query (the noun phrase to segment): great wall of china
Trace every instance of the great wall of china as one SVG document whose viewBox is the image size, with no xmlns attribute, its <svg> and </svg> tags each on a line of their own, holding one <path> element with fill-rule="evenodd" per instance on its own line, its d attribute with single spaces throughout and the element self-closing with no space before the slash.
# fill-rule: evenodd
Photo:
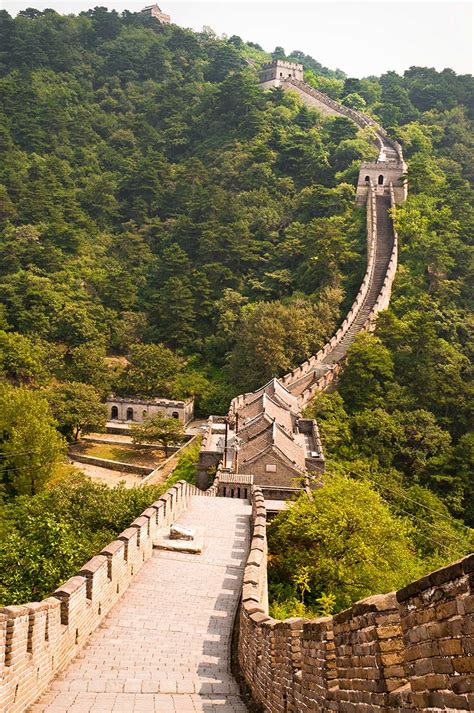
<svg viewBox="0 0 474 713">
<path fill-rule="evenodd" d="M 46 600 L 0 609 L 0 713 L 71 713 L 127 711 L 238 713 L 251 709 L 268 713 L 336 711 L 365 713 L 474 710 L 474 625 L 474 555 L 432 573 L 395 593 L 371 597 L 334 616 L 314 620 L 294 619 L 279 622 L 268 616 L 266 516 L 265 497 L 250 474 L 237 468 L 238 448 L 208 490 L 202 490 L 180 481 Z M 323 349 L 298 368 L 255 393 L 236 398 L 231 407 L 231 416 L 242 419 L 249 432 L 248 443 L 280 428 L 279 445 L 299 445 L 288 429 L 295 425 L 317 448 L 318 433 L 302 422 L 297 412 L 336 377 L 351 341 L 359 331 L 372 328 L 376 313 L 387 306 L 397 263 L 397 241 L 387 210 L 406 197 L 405 170 L 401 148 L 372 120 L 343 106 L 301 82 L 293 65 L 282 63 L 292 76 L 277 76 L 275 64 L 266 68 L 269 86 L 282 85 L 325 114 L 343 114 L 371 131 L 379 148 L 378 161 L 362 164 L 357 194 L 359 202 L 366 199 L 368 235 L 367 270 L 357 298 L 338 332 Z M 201 555 L 155 548 L 165 529 L 176 522 L 195 529 L 203 543 Z M 238 664 L 242 696 L 231 672 L 231 641 L 234 622 Z M 268 453 L 274 443 L 270 441 L 261 452 Z"/>
</svg>

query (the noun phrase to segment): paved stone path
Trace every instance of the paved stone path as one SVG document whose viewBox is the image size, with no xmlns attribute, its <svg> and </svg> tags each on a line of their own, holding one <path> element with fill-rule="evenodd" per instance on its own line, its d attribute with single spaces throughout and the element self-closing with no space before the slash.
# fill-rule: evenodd
<svg viewBox="0 0 474 713">
<path fill-rule="evenodd" d="M 204 552 L 200 555 L 155 551 L 128 589 L 83 650 L 53 683 L 50 692 L 29 709 L 32 713 L 195 713 L 244 713 L 248 710 L 240 698 L 237 685 L 230 672 L 230 646 L 233 622 L 239 598 L 244 563 L 248 549 L 250 505 L 242 500 L 194 496 L 186 512 L 177 521 L 193 528 L 204 537 Z"/>
</svg>

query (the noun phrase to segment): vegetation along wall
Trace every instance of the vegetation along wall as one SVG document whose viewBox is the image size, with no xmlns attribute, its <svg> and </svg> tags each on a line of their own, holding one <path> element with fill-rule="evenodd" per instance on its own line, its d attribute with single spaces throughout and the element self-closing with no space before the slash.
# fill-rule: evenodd
<svg viewBox="0 0 474 713">
<path fill-rule="evenodd" d="M 265 713 L 336 711 L 347 713 L 375 713 L 379 711 L 472 710 L 474 706 L 473 666 L 474 628 L 474 554 L 430 574 L 396 592 L 370 597 L 333 616 L 311 620 L 300 618 L 276 620 L 268 615 L 266 517 L 263 494 L 256 488 L 253 494 L 253 537 L 245 571 L 239 627 L 238 656 L 241 673 L 251 695 Z"/>
</svg>

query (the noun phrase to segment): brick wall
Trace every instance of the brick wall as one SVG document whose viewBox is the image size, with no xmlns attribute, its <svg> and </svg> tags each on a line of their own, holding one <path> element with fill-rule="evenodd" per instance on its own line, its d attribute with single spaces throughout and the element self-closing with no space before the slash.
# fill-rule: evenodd
<svg viewBox="0 0 474 713">
<path fill-rule="evenodd" d="M 431 574 L 395 593 L 370 597 L 355 604 L 349 609 L 334 616 L 311 620 L 296 618 L 278 622 L 268 615 L 266 580 L 267 551 L 265 506 L 262 492 L 256 487 L 253 496 L 253 537 L 245 575 L 239 625 L 238 658 L 242 676 L 255 702 L 267 713 L 304 713 L 334 710 L 343 713 L 381 713 L 388 710 L 397 713 L 446 710 L 455 711 L 474 710 L 474 621 L 474 554 Z"/>
<path fill-rule="evenodd" d="M 206 495 L 186 482 L 181 480 L 141 514 L 125 531 L 82 567 L 79 573 L 66 582 L 44 601 L 0 608 L 0 713 L 21 713 L 43 693 L 55 675 L 68 664 L 128 587 L 132 579 L 152 554 L 153 543 L 159 529 L 168 525 L 186 508 L 192 495 Z"/>
</svg>

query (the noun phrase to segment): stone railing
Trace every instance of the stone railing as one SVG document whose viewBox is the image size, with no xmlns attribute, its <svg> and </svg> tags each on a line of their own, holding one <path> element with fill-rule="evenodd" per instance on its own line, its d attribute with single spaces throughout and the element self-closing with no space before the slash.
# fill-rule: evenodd
<svg viewBox="0 0 474 713">
<path fill-rule="evenodd" d="M 138 517 L 112 542 L 82 567 L 79 573 L 60 586 L 50 597 L 42 601 L 0 608 L 0 712 L 21 713 L 45 691 L 55 675 L 69 663 L 122 595 L 144 563 L 150 558 L 158 530 L 171 524 L 187 507 L 192 496 L 206 494 L 184 481 L 179 481 Z"/>
<path fill-rule="evenodd" d="M 366 271 L 358 293 L 341 326 L 333 337 L 314 355 L 281 378 L 281 382 L 287 387 L 302 377 L 306 375 L 322 361 L 343 339 L 351 327 L 359 312 L 366 298 L 371 285 L 375 267 L 375 257 L 377 238 L 376 195 L 375 188 L 371 180 L 367 200 L 367 262 Z"/>
<path fill-rule="evenodd" d="M 394 236 L 392 249 L 382 286 L 376 301 L 372 308 L 370 313 L 363 327 L 363 331 L 372 331 L 375 327 L 375 320 L 378 312 L 388 308 L 390 301 L 392 286 L 396 274 L 398 262 L 398 236 L 394 227 L 393 230 L 393 236 Z M 391 210 L 395 212 L 396 206 L 393 185 L 389 185 Z"/>
<path fill-rule="evenodd" d="M 265 713 L 292 713 L 329 711 L 379 713 L 389 710 L 399 713 L 432 710 L 474 710 L 473 645 L 472 615 L 474 611 L 474 554 L 436 571 L 398 591 L 365 599 L 337 615 L 311 620 L 298 617 L 279 622 L 268 615 L 266 516 L 263 494 L 257 487 L 253 492 L 252 540 L 244 576 L 238 638 L 238 660 L 242 679 L 249 694 Z"/>
</svg>

